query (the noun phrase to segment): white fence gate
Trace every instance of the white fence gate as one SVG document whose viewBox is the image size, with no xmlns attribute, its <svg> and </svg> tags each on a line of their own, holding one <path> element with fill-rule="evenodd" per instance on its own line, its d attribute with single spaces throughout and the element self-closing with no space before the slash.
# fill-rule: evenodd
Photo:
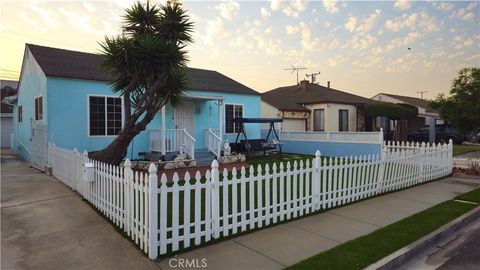
<svg viewBox="0 0 480 270">
<path fill-rule="evenodd" d="M 128 159 L 123 166 L 114 166 L 88 159 L 85 152 L 82 156 L 76 151 L 67 151 L 49 146 L 54 175 L 78 190 L 86 199 L 128 235 L 152 260 L 158 256 L 201 244 L 216 239 L 263 227 L 318 211 L 353 202 L 383 193 L 408 187 L 449 175 L 452 170 L 452 143 L 441 145 L 387 143 L 383 148 L 382 155 L 333 158 L 322 158 L 318 150 L 313 160 L 252 167 L 233 168 L 231 173 L 225 170 L 221 173 L 215 160 L 211 168 L 202 176 L 198 170 L 194 176 L 187 173 L 181 177 L 176 172 L 170 180 L 164 173 L 158 182 L 156 165 L 151 164 L 148 172 L 134 172 Z M 85 173 L 88 177 L 80 177 L 84 173 L 79 169 L 86 162 L 91 164 Z"/>
<path fill-rule="evenodd" d="M 32 119 L 31 124 L 32 139 L 31 156 L 31 162 L 33 166 L 43 171 L 45 170 L 45 166 L 47 161 L 47 125 L 38 122 Z"/>
</svg>

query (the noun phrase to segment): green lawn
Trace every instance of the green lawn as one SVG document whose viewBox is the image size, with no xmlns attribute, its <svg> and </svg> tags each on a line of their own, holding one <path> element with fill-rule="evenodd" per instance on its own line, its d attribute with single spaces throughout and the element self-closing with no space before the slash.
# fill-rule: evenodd
<svg viewBox="0 0 480 270">
<path fill-rule="evenodd" d="M 480 146 L 470 145 L 453 145 L 453 154 L 454 156 L 457 155 L 473 151 L 480 151 Z"/>
<path fill-rule="evenodd" d="M 464 194 L 460 195 L 456 197 L 455 198 L 455 199 L 460 200 L 467 201 L 471 202 L 480 203 L 480 188 L 478 189 L 476 189 Z"/>
<path fill-rule="evenodd" d="M 366 235 L 350 241 L 331 249 L 313 256 L 285 269 L 344 269 L 362 269 L 435 230 L 443 225 L 469 211 L 476 207 L 476 205 L 459 202 L 450 200 L 418 213 Z M 480 200 L 480 188 L 472 192 L 467 193 L 461 198 L 472 200 Z"/>
</svg>

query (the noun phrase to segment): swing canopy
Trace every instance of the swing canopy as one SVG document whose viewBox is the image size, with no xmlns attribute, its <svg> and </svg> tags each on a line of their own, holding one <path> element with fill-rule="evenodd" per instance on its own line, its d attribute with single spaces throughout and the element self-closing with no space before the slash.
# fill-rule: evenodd
<svg viewBox="0 0 480 270">
<path fill-rule="evenodd" d="M 236 139 L 235 143 L 237 145 L 242 134 L 244 139 L 241 141 L 244 149 L 247 151 L 248 157 L 251 151 L 263 151 L 265 156 L 265 150 L 274 150 L 276 147 L 268 143 L 268 140 L 272 131 L 274 137 L 277 141 L 277 145 L 278 145 L 280 149 L 281 154 L 281 145 L 279 145 L 280 140 L 276 131 L 274 123 L 283 122 L 283 119 L 273 118 L 234 118 L 232 122 L 240 124 L 240 127 Z M 244 126 L 244 125 L 248 123 L 261 123 L 266 124 L 264 123 L 270 124 L 269 130 L 267 135 L 265 139 L 248 139 Z"/>
<path fill-rule="evenodd" d="M 283 122 L 283 119 L 277 118 L 234 118 L 233 121 L 235 123 L 274 123 Z"/>
</svg>

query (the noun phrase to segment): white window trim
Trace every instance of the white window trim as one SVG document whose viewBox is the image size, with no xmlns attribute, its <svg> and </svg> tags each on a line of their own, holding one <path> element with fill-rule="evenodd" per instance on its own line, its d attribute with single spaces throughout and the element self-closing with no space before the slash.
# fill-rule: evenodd
<svg viewBox="0 0 480 270">
<path fill-rule="evenodd" d="M 43 99 L 43 95 L 39 95 L 34 97 L 34 112 L 33 119 L 35 119 L 35 121 L 43 121 L 44 119 L 44 112 Z M 37 103 L 37 99 L 40 99 L 38 98 L 42 98 L 42 119 L 36 119 L 37 113 L 37 109 L 36 105 Z"/>
<path fill-rule="evenodd" d="M 224 113 L 224 122 L 223 120 L 224 127 L 223 132 L 224 130 L 224 134 L 229 135 L 233 135 L 238 133 L 235 132 L 231 133 L 227 133 L 226 128 L 226 106 L 229 105 L 233 105 L 234 107 L 234 113 L 235 111 L 235 106 L 242 106 L 242 119 L 244 116 L 244 111 L 245 107 L 244 104 L 238 103 L 226 103 L 223 105 Z M 234 124 L 234 132 L 235 130 L 235 122 Z"/>
<path fill-rule="evenodd" d="M 90 97 L 104 97 L 105 99 L 105 110 L 106 108 L 106 103 L 107 98 L 119 98 L 121 99 L 122 121 L 121 120 L 122 125 L 122 129 L 123 129 L 125 118 L 124 105 L 124 101 L 123 96 L 107 95 L 88 94 L 87 97 L 87 103 L 86 101 L 87 107 L 87 133 L 88 137 L 93 138 L 97 138 L 116 137 L 119 135 L 91 135 L 90 132 Z M 107 134 L 107 119 L 105 119 L 105 131 Z M 105 116 L 106 118 L 106 113 Z"/>
</svg>

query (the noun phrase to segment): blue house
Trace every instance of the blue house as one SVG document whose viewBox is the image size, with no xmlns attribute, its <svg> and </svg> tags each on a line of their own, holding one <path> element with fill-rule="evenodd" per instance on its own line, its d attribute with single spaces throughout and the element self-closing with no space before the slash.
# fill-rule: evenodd
<svg viewBox="0 0 480 270">
<path fill-rule="evenodd" d="M 37 167 L 43 168 L 46 161 L 47 144 L 51 143 L 63 148 L 91 151 L 102 149 L 114 139 L 122 127 L 124 120 L 122 97 L 111 91 L 109 74 L 99 68 L 102 56 L 94 54 L 26 44 L 20 78 L 17 98 L 14 102 L 14 148 L 17 153 Z M 218 156 L 225 140 L 234 141 L 239 128 L 232 120 L 236 117 L 260 117 L 260 94 L 250 88 L 216 71 L 191 68 L 186 69 L 189 85 L 183 105 L 175 108 L 168 104 L 161 109 L 147 128 L 132 141 L 126 158 L 137 159 L 141 153 L 154 151 L 163 154 L 184 150 L 192 159 L 200 150 Z M 246 127 L 251 138 L 260 138 L 260 125 L 255 124 Z"/>
</svg>

